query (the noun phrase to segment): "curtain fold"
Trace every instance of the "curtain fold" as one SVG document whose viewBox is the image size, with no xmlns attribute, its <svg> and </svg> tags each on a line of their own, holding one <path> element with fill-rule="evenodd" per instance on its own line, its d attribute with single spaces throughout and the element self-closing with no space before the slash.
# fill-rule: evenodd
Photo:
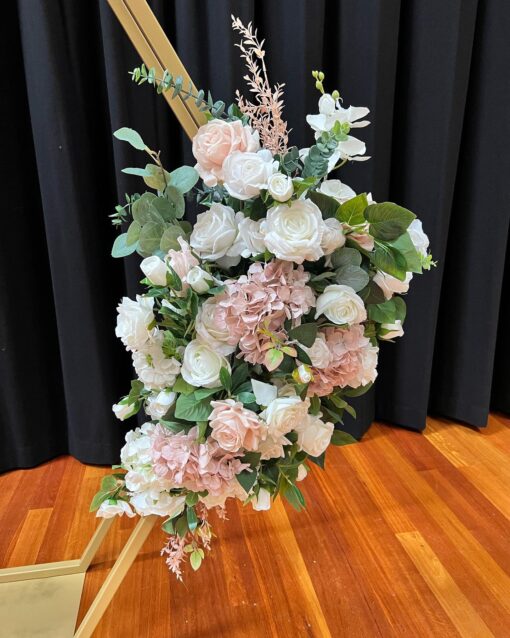
<svg viewBox="0 0 510 638">
<path fill-rule="evenodd" d="M 313 138 L 303 118 L 316 110 L 317 95 L 311 75 L 312 68 L 326 71 L 326 87 L 339 89 L 345 104 L 369 106 L 372 125 L 361 131 L 372 160 L 345 167 L 340 178 L 357 191 L 371 191 L 376 201 L 393 200 L 418 213 L 430 238 L 438 268 L 412 282 L 404 339 L 381 347 L 380 374 L 374 390 L 356 401 L 358 420 L 345 426 L 360 437 L 374 417 L 417 430 L 423 429 L 427 411 L 483 427 L 490 409 L 510 412 L 510 378 L 507 372 L 510 343 L 508 335 L 510 268 L 508 241 L 510 215 L 505 186 L 510 170 L 508 114 L 510 51 L 505 42 L 510 28 L 510 5 L 499 0 L 406 0 L 278 0 L 208 0 L 155 0 L 150 3 L 198 87 L 210 89 L 215 99 L 233 100 L 235 88 L 243 89 L 243 68 L 230 27 L 230 13 L 255 22 L 266 42 L 270 80 L 285 83 L 286 109 L 293 144 L 308 146 Z M 9 82 L 2 82 L 1 114 L 3 141 L 4 206 L 0 256 L 0 395 L 1 425 L 0 470 L 33 465 L 65 452 L 89 463 L 116 463 L 126 425 L 115 420 L 110 405 L 129 388 L 131 362 L 114 335 L 115 306 L 124 294 L 136 294 L 139 277 L 138 257 L 113 261 L 109 252 L 116 233 L 107 219 L 117 202 L 140 187 L 139 181 L 120 172 L 121 167 L 139 165 L 144 159 L 127 145 L 114 141 L 111 132 L 124 125 L 139 130 L 149 145 L 160 149 L 168 167 L 191 161 L 190 145 L 165 102 L 148 87 L 135 87 L 127 73 L 140 61 L 105 0 L 90 2 L 19 0 L 5 5 L 1 39 L 9 65 Z"/>
</svg>

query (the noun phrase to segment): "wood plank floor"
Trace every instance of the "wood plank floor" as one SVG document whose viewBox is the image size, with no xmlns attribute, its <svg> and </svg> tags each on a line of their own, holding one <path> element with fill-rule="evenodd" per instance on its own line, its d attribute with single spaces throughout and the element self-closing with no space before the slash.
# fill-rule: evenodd
<svg viewBox="0 0 510 638">
<path fill-rule="evenodd" d="M 98 638 L 178 638 L 347 637 L 473 638 L 510 637 L 510 420 L 500 415 L 491 416 L 488 429 L 480 431 L 446 421 L 431 419 L 424 435 L 375 423 L 361 444 L 330 450 L 325 473 L 316 468 L 302 485 L 308 509 L 300 514 L 279 504 L 265 514 L 230 506 L 228 522 L 217 521 L 214 550 L 198 573 L 186 573 L 184 586 L 173 579 L 158 554 L 165 535 L 156 527 L 94 635 Z M 64 456 L 33 470 L 11 472 L 0 477 L 0 567 L 79 557 L 98 522 L 87 508 L 105 468 L 85 466 Z M 80 613 L 82 617 L 135 523 L 127 519 L 116 521 L 87 576 Z"/>
</svg>

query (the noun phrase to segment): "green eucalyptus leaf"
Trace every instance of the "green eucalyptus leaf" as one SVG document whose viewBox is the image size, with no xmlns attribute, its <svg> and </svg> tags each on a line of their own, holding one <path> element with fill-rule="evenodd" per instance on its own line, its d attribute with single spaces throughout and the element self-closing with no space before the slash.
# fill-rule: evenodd
<svg viewBox="0 0 510 638">
<path fill-rule="evenodd" d="M 183 194 L 187 193 L 195 186 L 199 179 L 199 175 L 195 168 L 188 166 L 181 166 L 170 173 L 170 184 Z"/>
<path fill-rule="evenodd" d="M 343 247 L 338 249 L 337 249 L 332 253 L 331 258 L 332 266 L 336 269 L 345 266 L 349 265 L 360 266 L 362 262 L 362 256 L 358 249 L 347 247 Z"/>
<path fill-rule="evenodd" d="M 158 191 L 164 191 L 170 179 L 170 174 L 158 165 L 154 164 L 147 164 L 145 168 L 147 174 L 144 178 L 144 182 L 148 187 Z"/>
<path fill-rule="evenodd" d="M 150 221 L 143 225 L 140 233 L 139 242 L 139 248 L 141 252 L 147 255 L 151 255 L 160 248 L 160 244 L 162 236 L 165 230 L 165 227 L 163 223 L 154 221 Z"/>
<path fill-rule="evenodd" d="M 126 245 L 129 246 L 136 243 L 139 238 L 141 229 L 141 225 L 135 219 L 130 225 L 127 232 L 126 241 Z"/>
<path fill-rule="evenodd" d="M 185 209 L 185 202 L 184 197 L 181 191 L 171 184 L 165 189 L 165 196 L 168 200 L 172 207 L 174 217 L 180 219 L 184 215 Z"/>
<path fill-rule="evenodd" d="M 140 168 L 123 168 L 121 172 L 131 175 L 142 177 L 146 177 L 150 175 L 150 174 L 146 169 Z"/>
<path fill-rule="evenodd" d="M 139 222 L 141 226 L 150 221 L 163 221 L 160 215 L 151 207 L 152 201 L 157 197 L 152 193 L 146 192 L 132 204 L 132 215 L 134 220 Z"/>
<path fill-rule="evenodd" d="M 356 292 L 362 290 L 369 283 L 369 277 L 366 271 L 358 266 L 352 265 L 351 264 L 340 267 L 336 272 L 336 283 L 349 286 Z"/>
<path fill-rule="evenodd" d="M 116 238 L 113 245 L 111 253 L 112 257 L 119 258 L 127 256 L 131 254 L 135 251 L 137 247 L 136 243 L 129 245 L 127 243 L 127 233 L 123 233 Z"/>
<path fill-rule="evenodd" d="M 180 246 L 177 240 L 178 237 L 184 236 L 184 232 L 180 226 L 176 225 L 171 225 L 166 227 L 161 237 L 160 244 L 160 248 L 165 254 L 171 249 L 180 250 Z"/>
<path fill-rule="evenodd" d="M 152 208 L 156 210 L 158 214 L 164 221 L 169 222 L 173 222 L 175 219 L 175 208 L 169 200 L 165 197 L 156 197 L 151 203 Z"/>
<path fill-rule="evenodd" d="M 122 141 L 126 141 L 137 150 L 145 150 L 146 146 L 140 134 L 131 128 L 124 127 L 119 129 L 113 133 L 114 137 Z"/>
</svg>

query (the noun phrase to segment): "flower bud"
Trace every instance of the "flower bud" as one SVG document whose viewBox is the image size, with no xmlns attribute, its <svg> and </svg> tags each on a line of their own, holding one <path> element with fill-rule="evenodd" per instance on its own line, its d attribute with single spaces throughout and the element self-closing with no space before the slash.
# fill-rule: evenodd
<svg viewBox="0 0 510 638">
<path fill-rule="evenodd" d="M 213 277 L 207 272 L 199 266 L 194 266 L 188 273 L 186 278 L 188 283 L 194 291 L 200 294 L 208 291 L 210 286 L 209 287 L 208 282 L 213 282 Z"/>
<path fill-rule="evenodd" d="M 305 384 L 309 383 L 313 380 L 313 376 L 311 372 L 310 366 L 305 364 L 301 364 L 298 368 L 294 369 L 292 376 L 295 381 L 299 383 Z"/>
</svg>

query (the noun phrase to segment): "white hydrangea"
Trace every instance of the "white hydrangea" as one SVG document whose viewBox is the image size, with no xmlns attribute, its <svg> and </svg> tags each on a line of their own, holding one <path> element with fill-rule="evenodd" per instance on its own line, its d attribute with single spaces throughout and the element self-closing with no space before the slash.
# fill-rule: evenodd
<svg viewBox="0 0 510 638">
<path fill-rule="evenodd" d="M 162 345 L 164 337 L 162 333 L 158 331 L 153 337 L 143 348 L 143 349 L 132 354 L 133 365 L 138 377 L 145 387 L 152 390 L 161 390 L 165 388 L 173 386 L 180 371 L 181 365 L 179 361 L 173 357 L 169 358 L 165 356 L 162 349 Z"/>
</svg>

